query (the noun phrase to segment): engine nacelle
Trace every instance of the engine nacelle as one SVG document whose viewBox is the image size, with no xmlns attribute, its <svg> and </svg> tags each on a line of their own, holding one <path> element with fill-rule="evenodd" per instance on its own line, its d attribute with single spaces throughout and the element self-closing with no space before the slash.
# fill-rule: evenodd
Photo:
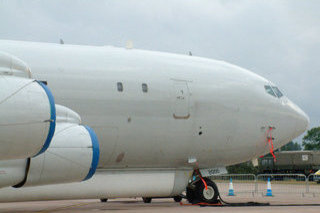
<svg viewBox="0 0 320 213">
<path fill-rule="evenodd" d="M 47 151 L 42 154 L 31 159 L 30 167 L 28 173 L 27 179 L 24 186 L 28 186 L 75 182 L 79 182 L 91 178 L 95 172 L 98 164 L 99 156 L 99 146 L 97 138 L 93 130 L 89 127 L 80 125 L 80 116 L 73 111 L 63 106 L 56 105 L 57 111 L 57 119 L 56 130 L 50 146 Z"/>
<path fill-rule="evenodd" d="M 55 113 L 55 106 L 53 97 L 49 89 L 45 85 L 40 82 L 30 79 L 13 76 L 0 76 L 0 129 L 0 160 L 19 159 L 25 159 L 42 153 L 48 148 L 54 133 L 56 116 Z"/>
<path fill-rule="evenodd" d="M 23 182 L 26 176 L 26 172 L 29 164 L 30 159 L 24 160 L 26 159 L 19 159 L 15 160 L 12 160 L 0 161 L 0 188 L 10 186 L 14 186 L 18 184 Z"/>
<path fill-rule="evenodd" d="M 49 89 L 42 83 L 32 79 L 30 68 L 20 59 L 7 53 L 0 52 L 0 127 L 0 160 L 21 159 L 25 159 L 34 156 L 43 152 L 47 149 L 51 141 L 54 132 L 56 116 L 55 115 L 55 106 L 53 97 Z"/>
<path fill-rule="evenodd" d="M 44 185 L 49 184 L 73 182 L 79 182 L 91 178 L 97 167 L 99 156 L 99 148 L 97 139 L 93 131 L 87 126 L 64 124 L 59 124 L 58 122 L 56 133 L 53 138 L 52 143 L 48 150 L 43 154 L 31 159 L 30 169 L 29 170 L 27 180 L 24 186 Z"/>
<path fill-rule="evenodd" d="M 57 120 L 55 132 L 49 148 L 43 153 L 32 158 L 0 161 L 0 187 L 11 186 L 18 188 L 25 186 L 30 186 L 63 183 L 78 182 L 86 180 L 92 177 L 96 170 L 99 159 L 99 144 L 96 136 L 93 130 L 87 126 L 80 125 L 81 121 L 79 115 L 73 111 L 65 107 L 56 104 L 57 114 Z"/>
</svg>

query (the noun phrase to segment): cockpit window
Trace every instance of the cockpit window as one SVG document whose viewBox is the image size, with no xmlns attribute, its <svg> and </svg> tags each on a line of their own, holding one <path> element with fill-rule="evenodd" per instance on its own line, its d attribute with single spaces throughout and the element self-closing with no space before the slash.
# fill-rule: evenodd
<svg viewBox="0 0 320 213">
<path fill-rule="evenodd" d="M 283 96 L 283 95 L 279 89 L 278 88 L 278 87 L 273 86 L 272 88 L 273 90 L 279 98 Z"/>
<path fill-rule="evenodd" d="M 272 88 L 270 87 L 272 86 L 266 85 L 264 86 L 267 93 L 275 97 L 277 97 Z"/>
</svg>

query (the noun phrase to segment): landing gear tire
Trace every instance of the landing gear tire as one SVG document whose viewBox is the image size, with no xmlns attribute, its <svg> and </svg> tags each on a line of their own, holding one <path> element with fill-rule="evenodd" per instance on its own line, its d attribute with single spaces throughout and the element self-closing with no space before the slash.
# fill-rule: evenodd
<svg viewBox="0 0 320 213">
<path fill-rule="evenodd" d="M 215 183 L 209 179 L 208 178 L 204 178 L 205 181 L 207 185 L 207 189 L 206 189 L 204 184 L 203 184 L 202 180 L 198 180 L 190 186 L 188 186 L 187 191 L 187 198 L 190 203 L 200 202 L 209 203 L 218 203 L 218 196 L 219 194 L 218 189 Z"/>
<path fill-rule="evenodd" d="M 144 203 L 151 203 L 152 199 L 153 198 L 144 197 L 142 198 Z"/>
<path fill-rule="evenodd" d="M 181 202 L 182 201 L 182 197 L 178 195 L 179 196 L 174 196 L 173 198 L 175 202 Z"/>
<path fill-rule="evenodd" d="M 100 201 L 105 203 L 106 202 L 108 201 L 108 198 L 101 198 Z"/>
</svg>

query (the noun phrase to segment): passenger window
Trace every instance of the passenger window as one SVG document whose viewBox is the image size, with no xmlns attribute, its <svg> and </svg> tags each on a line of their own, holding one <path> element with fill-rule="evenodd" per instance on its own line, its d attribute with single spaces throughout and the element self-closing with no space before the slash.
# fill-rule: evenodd
<svg viewBox="0 0 320 213">
<path fill-rule="evenodd" d="M 273 90 L 272 90 L 271 86 L 267 85 L 264 86 L 267 93 L 275 97 L 277 97 Z"/>
<path fill-rule="evenodd" d="M 148 91 L 148 85 L 145 83 L 143 83 L 142 86 L 142 91 L 145 93 L 149 92 Z"/>
<path fill-rule="evenodd" d="M 283 95 L 279 89 L 277 88 L 279 87 L 275 87 L 273 86 L 272 88 L 273 90 L 279 98 L 283 96 Z"/>
<path fill-rule="evenodd" d="M 119 92 L 123 92 L 123 84 L 120 82 L 117 83 L 117 88 Z"/>
</svg>

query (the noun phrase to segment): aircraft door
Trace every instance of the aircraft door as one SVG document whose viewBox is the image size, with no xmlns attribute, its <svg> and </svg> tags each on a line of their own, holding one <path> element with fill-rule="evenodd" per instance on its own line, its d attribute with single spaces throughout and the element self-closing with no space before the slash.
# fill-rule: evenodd
<svg viewBox="0 0 320 213">
<path fill-rule="evenodd" d="M 183 81 L 174 81 L 173 90 L 174 105 L 173 116 L 176 119 L 188 119 L 190 116 L 189 107 L 189 103 L 190 95 L 188 87 L 187 82 Z"/>
</svg>

